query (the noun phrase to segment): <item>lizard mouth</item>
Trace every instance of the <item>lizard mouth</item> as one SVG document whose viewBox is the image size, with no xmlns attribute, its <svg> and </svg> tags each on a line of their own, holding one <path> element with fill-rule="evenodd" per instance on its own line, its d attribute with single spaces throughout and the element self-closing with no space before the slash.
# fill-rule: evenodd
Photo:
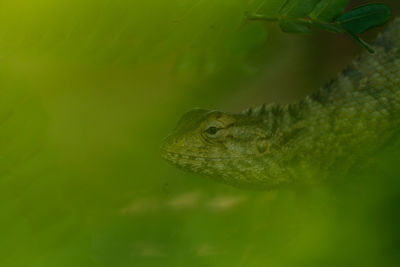
<svg viewBox="0 0 400 267">
<path fill-rule="evenodd" d="M 175 152 L 167 150 L 163 148 L 161 148 L 161 154 L 163 158 L 170 161 L 174 161 L 177 159 L 196 160 L 196 159 L 213 160 L 228 160 L 233 158 L 231 157 L 215 157 L 201 156 L 190 154 Z"/>
</svg>

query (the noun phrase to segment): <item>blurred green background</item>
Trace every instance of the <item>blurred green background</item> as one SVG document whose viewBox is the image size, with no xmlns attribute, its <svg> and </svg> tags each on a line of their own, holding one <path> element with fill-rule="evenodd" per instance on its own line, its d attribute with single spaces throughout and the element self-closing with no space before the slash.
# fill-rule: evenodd
<svg viewBox="0 0 400 267">
<path fill-rule="evenodd" d="M 243 24 L 245 11 L 273 12 L 282 0 L 194 0 L 149 1 L 73 0 L 0 1 L 0 266 L 294 266 L 400 266 L 400 216 L 398 210 L 400 202 L 400 185 L 393 158 L 383 156 L 382 165 L 365 175 L 353 174 L 344 181 L 301 192 L 288 191 L 268 192 L 254 192 L 235 189 L 173 168 L 159 157 L 159 145 L 185 111 L 194 107 L 200 107 L 235 112 L 250 106 L 266 102 L 289 103 L 320 87 L 345 66 L 362 49 L 348 37 L 320 32 L 313 35 L 296 35 L 282 34 L 277 25 L 258 22 Z M 394 14 L 400 14 L 400 5 L 397 0 L 382 1 L 390 6 Z M 366 34 L 365 38 L 371 41 L 379 29 Z M 370 1 L 351 1 L 353 5 Z"/>
</svg>

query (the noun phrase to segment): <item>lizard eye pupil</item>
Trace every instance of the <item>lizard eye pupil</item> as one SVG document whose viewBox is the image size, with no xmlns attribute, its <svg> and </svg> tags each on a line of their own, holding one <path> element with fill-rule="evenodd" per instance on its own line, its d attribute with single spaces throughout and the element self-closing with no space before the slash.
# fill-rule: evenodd
<svg viewBox="0 0 400 267">
<path fill-rule="evenodd" d="M 213 135 L 217 133 L 218 129 L 218 128 L 211 126 L 213 127 L 209 127 L 206 131 L 208 134 Z"/>
</svg>

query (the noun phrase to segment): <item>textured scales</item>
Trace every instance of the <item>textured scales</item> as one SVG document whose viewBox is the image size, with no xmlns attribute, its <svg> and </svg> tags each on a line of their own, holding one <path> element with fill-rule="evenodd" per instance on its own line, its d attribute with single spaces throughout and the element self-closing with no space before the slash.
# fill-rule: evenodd
<svg viewBox="0 0 400 267">
<path fill-rule="evenodd" d="M 240 187 L 260 189 L 268 189 L 302 183 L 313 183 L 326 178 L 334 169 L 346 170 L 363 157 L 367 156 L 383 146 L 395 133 L 399 128 L 400 120 L 400 19 L 398 17 L 374 43 L 375 54 L 364 53 L 359 57 L 335 79 L 312 95 L 295 104 L 285 105 L 263 105 L 254 109 L 250 108 L 239 114 L 231 114 L 218 111 L 195 109 L 185 114 L 172 134 L 166 138 L 161 147 L 162 156 L 174 165 L 190 171 L 214 178 L 219 181 Z"/>
</svg>

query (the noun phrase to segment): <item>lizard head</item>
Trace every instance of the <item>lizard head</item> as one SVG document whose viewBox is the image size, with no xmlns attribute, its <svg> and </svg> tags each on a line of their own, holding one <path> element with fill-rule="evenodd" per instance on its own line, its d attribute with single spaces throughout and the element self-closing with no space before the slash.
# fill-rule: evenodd
<svg viewBox="0 0 400 267">
<path fill-rule="evenodd" d="M 259 121 L 263 118 L 249 116 L 242 114 L 230 114 L 217 111 L 212 111 L 201 109 L 195 109 L 183 115 L 176 128 L 164 141 L 161 147 L 161 153 L 164 158 L 171 163 L 186 170 L 214 178 L 220 181 L 239 186 L 258 187 L 266 184 L 264 180 L 260 186 L 260 177 L 265 176 L 266 168 L 268 172 L 274 171 L 274 162 L 271 158 L 274 154 L 274 147 L 272 146 L 273 138 L 268 138 L 267 134 L 268 130 L 260 128 L 264 124 Z"/>
</svg>

